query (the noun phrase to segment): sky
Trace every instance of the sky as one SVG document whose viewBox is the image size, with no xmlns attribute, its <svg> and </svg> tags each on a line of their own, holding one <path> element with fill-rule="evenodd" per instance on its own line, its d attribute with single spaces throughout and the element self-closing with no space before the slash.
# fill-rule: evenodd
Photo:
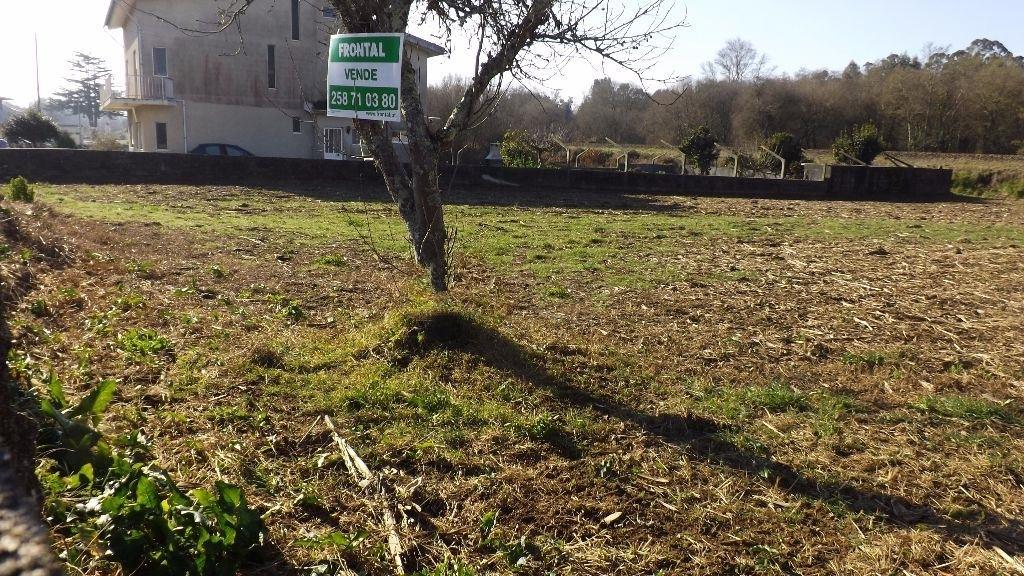
<svg viewBox="0 0 1024 576">
<path fill-rule="evenodd" d="M 1002 41 L 1013 53 L 1024 53 L 1024 34 L 1020 31 L 1024 16 L 1024 0 L 819 0 L 812 2 L 789 0 L 732 0 L 678 0 L 672 9 L 676 18 L 684 18 L 688 26 L 676 32 L 672 50 L 645 75 L 662 77 L 700 76 L 701 64 L 707 61 L 731 38 L 742 37 L 768 56 L 777 73 L 794 73 L 802 69 L 842 69 L 852 60 L 861 63 L 882 58 L 893 52 L 919 54 L 928 42 L 958 49 L 981 37 Z M 54 0 L 47 2 L 0 0 L 0 97 L 12 98 L 15 104 L 25 106 L 36 99 L 34 37 L 38 34 L 40 90 L 44 97 L 61 88 L 67 61 L 76 50 L 106 58 L 117 72 L 123 61 L 120 31 L 102 27 L 109 0 Z M 595 78 L 609 76 L 621 81 L 636 79 L 627 72 L 577 59 L 541 87 L 580 101 Z M 449 74 L 467 76 L 473 71 L 470 51 L 455 45 L 454 55 L 431 59 L 430 75 L 434 82 Z M 419 31 L 429 39 L 429 31 Z"/>
</svg>

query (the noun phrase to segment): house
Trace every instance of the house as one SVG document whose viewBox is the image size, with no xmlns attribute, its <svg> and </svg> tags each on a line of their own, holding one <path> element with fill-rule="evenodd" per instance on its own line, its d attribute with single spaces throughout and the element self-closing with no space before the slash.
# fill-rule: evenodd
<svg viewBox="0 0 1024 576">
<path fill-rule="evenodd" d="M 135 151 L 183 153 L 205 143 L 235 144 L 259 156 L 339 159 L 359 155 L 359 142 L 349 119 L 326 116 L 326 52 L 330 34 L 338 30 L 337 18 L 326 0 L 279 0 L 253 4 L 236 25 L 216 34 L 208 33 L 221 18 L 216 4 L 205 0 L 111 0 L 104 25 L 124 32 L 125 85 L 116 87 L 109 77 L 101 96 L 103 110 L 128 112 L 130 149 Z M 428 58 L 445 53 L 442 47 L 408 34 L 405 55 L 416 68 L 420 90 L 426 95 Z"/>
</svg>

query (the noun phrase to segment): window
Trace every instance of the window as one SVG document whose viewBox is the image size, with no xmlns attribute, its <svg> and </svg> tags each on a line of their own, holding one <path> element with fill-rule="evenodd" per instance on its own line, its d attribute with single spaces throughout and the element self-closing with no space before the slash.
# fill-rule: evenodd
<svg viewBox="0 0 1024 576">
<path fill-rule="evenodd" d="M 299 8 L 299 0 L 291 0 L 291 34 L 292 40 L 300 40 Z"/>
<path fill-rule="evenodd" d="M 292 117 L 292 132 L 298 134 L 302 133 L 301 125 L 301 121 L 300 117 Z"/>
<path fill-rule="evenodd" d="M 337 19 L 337 14 L 335 9 L 331 7 L 324 7 L 322 10 L 322 17 L 326 19 Z"/>
<path fill-rule="evenodd" d="M 235 146 L 231 145 L 226 145 L 225 148 L 227 156 L 235 156 L 240 157 L 249 155 L 245 151 Z"/>
<path fill-rule="evenodd" d="M 276 70 L 275 45 L 268 45 L 267 56 L 267 67 L 268 65 L 267 74 L 268 72 L 267 87 L 270 89 L 276 89 Z"/>
<path fill-rule="evenodd" d="M 167 123 L 157 122 L 155 126 L 156 128 L 156 148 L 159 150 L 168 150 Z"/>
<path fill-rule="evenodd" d="M 168 76 L 167 65 L 167 59 L 166 48 L 153 47 L 153 72 L 155 76 L 165 77 Z"/>
</svg>

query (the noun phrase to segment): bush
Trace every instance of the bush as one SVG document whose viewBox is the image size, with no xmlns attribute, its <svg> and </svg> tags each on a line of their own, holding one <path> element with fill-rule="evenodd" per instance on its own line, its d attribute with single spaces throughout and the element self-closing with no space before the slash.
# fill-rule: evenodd
<svg viewBox="0 0 1024 576">
<path fill-rule="evenodd" d="M 46 143 L 55 141 L 59 136 L 61 131 L 51 119 L 43 116 L 36 110 L 29 110 L 23 114 L 11 117 L 2 127 L 3 136 L 11 142 L 28 141 L 34 148 Z"/>
<path fill-rule="evenodd" d="M 19 175 L 18 177 L 12 178 L 8 186 L 11 200 L 30 203 L 34 201 L 34 191 L 29 185 L 26 179 Z"/>
<path fill-rule="evenodd" d="M 690 134 L 683 142 L 679 149 L 686 155 L 688 159 L 695 163 L 702 175 L 706 175 L 710 173 L 711 167 L 718 158 L 719 154 L 717 147 L 717 138 L 713 135 L 708 127 L 703 125 L 694 129 Z"/>
<path fill-rule="evenodd" d="M 54 148 L 75 149 L 79 147 L 69 132 L 61 130 L 52 141 Z"/>
<path fill-rule="evenodd" d="M 121 143 L 114 134 L 109 133 L 96 134 L 88 147 L 93 150 L 110 151 L 127 151 L 127 146 Z"/>
<path fill-rule="evenodd" d="M 601 168 L 606 167 L 613 157 L 612 153 L 605 150 L 593 149 L 588 149 L 580 154 L 578 161 L 579 165 L 585 167 L 592 167 Z"/>
<path fill-rule="evenodd" d="M 539 148 L 532 137 L 525 130 L 509 130 L 504 135 L 500 147 L 500 152 L 505 166 L 514 167 L 527 167 L 536 168 L 540 167 L 539 156 Z"/>
<path fill-rule="evenodd" d="M 803 149 L 798 139 L 790 133 L 780 132 L 772 135 L 763 145 L 785 159 L 786 167 L 786 175 L 798 176 L 802 170 L 801 163 L 804 159 Z M 768 171 L 778 173 L 781 168 L 780 161 L 772 155 L 762 151 L 759 164 Z"/>
<path fill-rule="evenodd" d="M 836 161 L 842 165 L 851 162 L 843 153 L 853 157 L 868 165 L 872 164 L 876 157 L 884 151 L 885 145 L 882 141 L 876 126 L 870 122 L 850 130 L 844 130 L 836 139 L 833 144 L 833 155 Z"/>
<path fill-rule="evenodd" d="M 967 171 L 955 171 L 952 178 L 952 191 L 958 194 L 972 196 L 988 196 L 1024 198 L 1024 179 L 1019 174 L 1010 172 L 992 171 L 973 172 Z"/>
</svg>

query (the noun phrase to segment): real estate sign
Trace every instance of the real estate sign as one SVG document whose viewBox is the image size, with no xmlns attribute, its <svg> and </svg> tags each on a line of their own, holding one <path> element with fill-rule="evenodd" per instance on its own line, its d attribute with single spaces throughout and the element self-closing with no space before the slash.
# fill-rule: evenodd
<svg viewBox="0 0 1024 576">
<path fill-rule="evenodd" d="M 399 121 L 401 117 L 400 108 L 401 72 L 405 35 L 401 33 L 373 34 L 343 34 L 331 36 L 328 70 L 328 89 L 327 110 L 328 116 L 388 121 Z"/>
</svg>

